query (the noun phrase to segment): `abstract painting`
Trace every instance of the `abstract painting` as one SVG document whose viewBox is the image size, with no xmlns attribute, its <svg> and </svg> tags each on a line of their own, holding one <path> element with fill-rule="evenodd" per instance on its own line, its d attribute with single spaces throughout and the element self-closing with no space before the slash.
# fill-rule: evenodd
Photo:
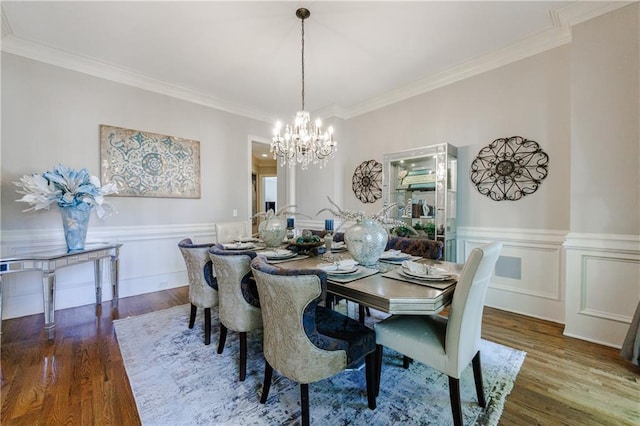
<svg viewBox="0 0 640 426">
<path fill-rule="evenodd" d="M 101 182 L 114 182 L 118 187 L 118 196 L 181 198 L 200 198 L 200 153 L 198 141 L 105 125 L 100 125 L 101 164 Z"/>
</svg>

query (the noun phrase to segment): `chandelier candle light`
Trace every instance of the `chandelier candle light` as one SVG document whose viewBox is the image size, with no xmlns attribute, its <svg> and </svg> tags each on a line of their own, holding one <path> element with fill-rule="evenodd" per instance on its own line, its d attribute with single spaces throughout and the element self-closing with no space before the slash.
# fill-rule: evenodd
<svg viewBox="0 0 640 426">
<path fill-rule="evenodd" d="M 327 159 L 333 156 L 337 149 L 337 143 L 333 138 L 333 128 L 329 127 L 326 133 L 322 131 L 322 122 L 318 119 L 312 122 L 309 112 L 305 111 L 304 64 L 304 20 L 310 17 L 310 11 L 305 8 L 301 8 L 296 11 L 296 16 L 301 19 L 302 47 L 302 108 L 297 113 L 293 124 L 287 124 L 282 135 L 282 124 L 278 121 L 275 126 L 271 149 L 274 159 L 281 158 L 283 167 L 288 162 L 290 167 L 294 167 L 298 162 L 303 170 L 307 170 L 309 164 L 315 164 L 320 163 L 320 167 L 326 164 Z"/>
</svg>

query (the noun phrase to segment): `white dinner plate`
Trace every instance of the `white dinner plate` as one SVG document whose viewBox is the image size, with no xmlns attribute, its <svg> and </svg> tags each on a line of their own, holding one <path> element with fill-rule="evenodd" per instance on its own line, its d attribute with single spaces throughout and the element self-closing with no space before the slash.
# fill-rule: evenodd
<svg viewBox="0 0 640 426">
<path fill-rule="evenodd" d="M 239 242 L 235 243 L 223 244 L 224 249 L 229 250 L 247 250 L 255 248 L 255 244 L 253 243 L 248 243 L 250 242 L 244 243 Z"/>
<path fill-rule="evenodd" d="M 406 260 L 411 258 L 413 257 L 409 254 L 405 253 L 394 254 L 390 253 L 383 253 L 380 257 L 379 259 L 382 260 L 395 261 Z"/>
<path fill-rule="evenodd" d="M 259 253 L 264 256 L 269 260 L 279 260 L 288 259 L 297 256 L 297 253 L 294 252 L 289 250 L 273 250 L 269 251 L 264 251 Z"/>
<path fill-rule="evenodd" d="M 236 238 L 235 237 L 234 242 L 245 243 L 257 243 L 261 241 L 260 239 L 253 237 L 242 237 L 240 238 Z"/>
<path fill-rule="evenodd" d="M 453 278 L 453 276 L 449 274 L 426 274 L 428 275 L 412 272 L 405 268 L 400 268 L 399 271 L 400 274 L 405 276 L 405 277 L 428 281 L 444 281 L 449 280 Z"/>
<path fill-rule="evenodd" d="M 340 275 L 351 274 L 357 272 L 359 268 L 356 266 L 352 267 L 354 268 L 348 269 L 341 269 L 328 271 L 324 271 L 329 275 Z"/>
</svg>

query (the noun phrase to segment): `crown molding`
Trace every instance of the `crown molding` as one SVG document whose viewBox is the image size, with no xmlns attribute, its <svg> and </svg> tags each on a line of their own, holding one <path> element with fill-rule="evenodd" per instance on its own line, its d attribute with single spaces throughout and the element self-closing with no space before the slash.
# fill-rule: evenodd
<svg viewBox="0 0 640 426">
<path fill-rule="evenodd" d="M 599 2 L 579 1 L 554 11 L 550 11 L 551 28 L 515 44 L 420 79 L 410 84 L 349 107 L 333 105 L 315 112 L 318 116 L 340 118 L 346 120 L 491 70 L 571 42 L 571 26 L 575 25 L 636 2 L 637 1 Z M 22 39 L 14 35 L 2 9 L 2 51 L 123 84 L 264 122 L 271 123 L 277 119 L 274 115 L 249 106 L 234 104 L 207 94 L 150 77 L 88 57 L 81 56 Z"/>
<path fill-rule="evenodd" d="M 271 115 L 247 106 L 234 104 L 207 94 L 157 79 L 89 57 L 81 56 L 40 44 L 31 42 L 10 34 L 2 38 L 2 51 L 89 75 L 164 95 L 231 113 L 265 122 L 272 122 L 276 119 Z"/>
</svg>

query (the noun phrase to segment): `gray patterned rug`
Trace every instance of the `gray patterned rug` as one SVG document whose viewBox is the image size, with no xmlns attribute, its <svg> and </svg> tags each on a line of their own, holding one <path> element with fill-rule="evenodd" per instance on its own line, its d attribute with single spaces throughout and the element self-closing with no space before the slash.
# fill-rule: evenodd
<svg viewBox="0 0 640 426">
<path fill-rule="evenodd" d="M 262 383 L 264 360 L 261 353 L 261 332 L 249 332 L 247 378 L 243 383 L 238 381 L 239 343 L 237 333 L 229 332 L 223 355 L 216 354 L 218 329 L 217 310 L 213 309 L 211 345 L 204 346 L 201 309 L 193 329 L 188 329 L 189 304 L 138 316 L 114 321 L 118 341 L 141 420 L 144 425 L 286 425 L 300 423 L 299 386 L 275 372 L 267 404 L 259 404 Z M 343 372 L 331 378 L 309 385 L 311 423 L 317 425 L 452 425 L 447 377 L 417 362 L 412 363 L 408 370 L 403 369 L 401 355 L 385 349 L 380 391 L 376 410 L 368 410 L 363 369 Z M 472 370 L 469 366 L 460 379 L 464 424 L 497 424 L 506 398 L 525 358 L 526 353 L 483 340 L 481 352 L 487 407 L 484 411 L 477 405 Z"/>
</svg>

